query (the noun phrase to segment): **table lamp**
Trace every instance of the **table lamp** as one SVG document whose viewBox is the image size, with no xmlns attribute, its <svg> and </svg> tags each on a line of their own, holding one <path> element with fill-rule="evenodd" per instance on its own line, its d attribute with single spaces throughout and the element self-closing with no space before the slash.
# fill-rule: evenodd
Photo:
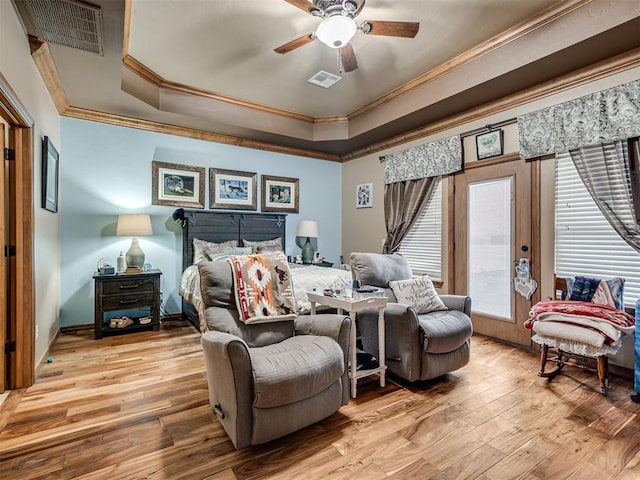
<svg viewBox="0 0 640 480">
<path fill-rule="evenodd" d="M 307 237 L 305 243 L 302 248 L 302 259 L 304 264 L 310 264 L 313 262 L 314 252 L 313 246 L 311 243 L 310 238 L 318 238 L 318 225 L 316 221 L 300 221 L 298 226 L 296 235 L 299 237 Z"/>
<path fill-rule="evenodd" d="M 125 256 L 128 269 L 136 269 L 141 270 L 145 262 L 145 255 L 140 247 L 137 236 L 148 236 L 153 234 L 150 216 L 147 214 L 124 214 L 118 216 L 116 236 L 133 236 L 131 245 Z"/>
</svg>

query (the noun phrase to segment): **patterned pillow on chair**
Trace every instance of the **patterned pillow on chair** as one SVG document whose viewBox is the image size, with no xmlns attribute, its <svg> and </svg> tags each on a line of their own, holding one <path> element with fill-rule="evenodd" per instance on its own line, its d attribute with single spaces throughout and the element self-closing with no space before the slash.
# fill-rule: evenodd
<svg viewBox="0 0 640 480">
<path fill-rule="evenodd" d="M 599 304 L 608 305 L 624 312 L 623 294 L 625 279 L 618 277 L 605 280 L 579 276 L 566 278 L 568 294 L 570 300 L 583 301 Z"/>
</svg>

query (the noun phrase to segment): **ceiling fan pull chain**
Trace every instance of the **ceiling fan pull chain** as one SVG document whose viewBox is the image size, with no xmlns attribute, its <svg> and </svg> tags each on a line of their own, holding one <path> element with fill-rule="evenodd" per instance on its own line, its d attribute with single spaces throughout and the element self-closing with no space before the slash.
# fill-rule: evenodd
<svg viewBox="0 0 640 480">
<path fill-rule="evenodd" d="M 342 74 L 344 73 L 343 67 L 341 59 L 340 49 L 336 49 L 337 59 L 337 65 L 339 73 Z"/>
</svg>

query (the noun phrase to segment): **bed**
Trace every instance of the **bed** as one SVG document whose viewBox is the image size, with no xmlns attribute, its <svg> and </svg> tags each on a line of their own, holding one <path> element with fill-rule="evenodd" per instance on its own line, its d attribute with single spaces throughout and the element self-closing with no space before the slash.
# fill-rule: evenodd
<svg viewBox="0 0 640 480">
<path fill-rule="evenodd" d="M 617 353 L 621 347 L 625 335 L 633 333 L 635 318 L 623 310 L 622 295 L 624 280 L 619 278 L 606 280 L 576 276 L 566 278 L 556 277 L 555 282 L 557 295 L 555 300 L 539 302 L 533 306 L 524 327 L 534 330 L 532 341 L 541 345 L 540 368 L 538 375 L 551 381 L 567 366 L 576 366 L 595 369 L 598 373 L 601 394 L 607 395 L 608 385 L 608 356 Z M 545 370 L 548 361 L 555 362 L 555 368 L 550 371 Z M 555 356 L 549 357 L 550 348 L 555 351 Z M 595 368 L 590 365 L 595 360 Z"/>
<path fill-rule="evenodd" d="M 179 290 L 182 301 L 182 317 L 200 331 L 206 330 L 206 325 L 201 324 L 199 312 L 200 302 L 200 291 L 198 270 L 194 262 L 194 240 L 218 244 L 231 241 L 239 247 L 243 247 L 243 241 L 262 242 L 280 238 L 282 250 L 286 251 L 286 214 L 227 212 L 177 209 L 173 215 L 174 220 L 182 226 L 182 273 Z M 296 301 L 298 314 L 306 314 L 310 312 L 310 304 L 307 297 L 307 291 L 345 288 L 351 286 L 352 281 L 351 272 L 343 269 L 322 267 L 314 265 L 302 265 L 290 264 L 292 280 Z M 248 253 L 239 251 L 236 253 Z"/>
</svg>

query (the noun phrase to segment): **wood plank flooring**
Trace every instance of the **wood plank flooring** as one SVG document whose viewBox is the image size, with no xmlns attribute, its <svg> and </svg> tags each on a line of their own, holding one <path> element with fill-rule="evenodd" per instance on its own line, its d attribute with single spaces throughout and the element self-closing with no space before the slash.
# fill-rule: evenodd
<svg viewBox="0 0 640 480">
<path fill-rule="evenodd" d="M 640 479 L 640 406 L 630 401 L 632 379 L 612 376 L 609 397 L 600 396 L 597 375 L 573 367 L 549 383 L 537 376 L 538 355 L 481 337 L 473 337 L 471 364 L 436 381 L 408 384 L 393 379 L 381 390 L 375 377 L 359 382 L 359 396 L 328 419 L 282 439 L 261 446 L 235 450 L 209 406 L 199 334 L 186 323 L 163 324 L 162 330 L 92 340 L 92 331 L 60 336 L 52 349 L 53 362 L 43 366 L 36 384 L 25 390 L 11 392 L 0 406 L 0 479 L 204 479 L 227 480 L 288 479 L 476 479 L 480 480 L 609 479 L 627 480 Z"/>
</svg>

